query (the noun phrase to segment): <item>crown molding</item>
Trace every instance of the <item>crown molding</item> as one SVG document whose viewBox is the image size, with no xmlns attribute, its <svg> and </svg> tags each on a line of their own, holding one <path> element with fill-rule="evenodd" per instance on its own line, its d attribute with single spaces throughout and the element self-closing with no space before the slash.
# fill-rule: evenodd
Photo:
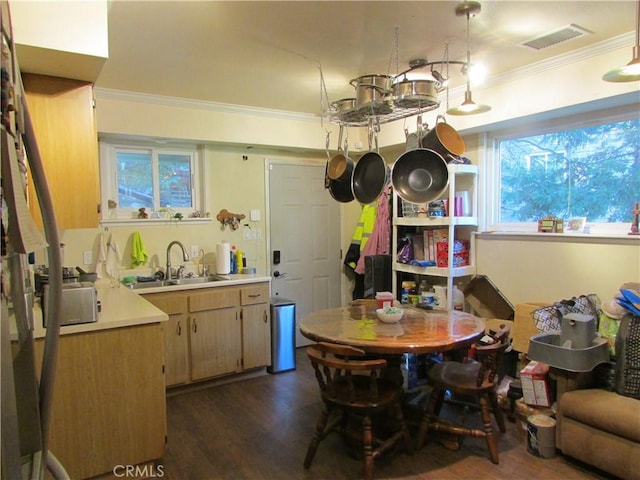
<svg viewBox="0 0 640 480">
<path fill-rule="evenodd" d="M 96 99 L 115 100 L 129 102 L 151 104 L 170 107 L 181 108 L 205 110 L 223 113 L 228 113 L 260 117 L 277 118 L 288 120 L 318 122 L 319 115 L 246 106 L 194 99 L 150 94 L 121 90 L 96 87 L 94 91 Z"/>
<path fill-rule="evenodd" d="M 304 122 L 316 122 L 321 118 L 321 114 L 310 114 L 230 104 L 208 101 L 142 93 L 97 87 L 93 90 L 97 99 L 104 99 L 140 103 L 152 104 L 171 107 L 194 109 L 259 117 L 276 118 Z M 633 46 L 635 32 L 629 32 L 598 43 L 547 59 L 507 72 L 489 77 L 482 86 L 474 86 L 474 91 L 489 87 L 507 83 L 531 76 L 569 64 L 584 60 L 626 47 Z M 463 97 L 466 86 L 451 88 L 448 95 L 454 97 L 459 95 Z"/>
</svg>

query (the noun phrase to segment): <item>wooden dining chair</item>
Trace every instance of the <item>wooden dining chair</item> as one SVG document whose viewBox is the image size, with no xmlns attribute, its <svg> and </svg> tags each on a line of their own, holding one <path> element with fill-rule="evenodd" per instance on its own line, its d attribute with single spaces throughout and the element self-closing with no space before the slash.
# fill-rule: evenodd
<svg viewBox="0 0 640 480">
<path fill-rule="evenodd" d="M 496 389 L 499 381 L 498 372 L 503 354 L 509 343 L 509 325 L 501 325 L 498 331 L 490 332 L 487 336 L 492 343 L 486 341 L 473 345 L 469 354 L 476 359 L 467 358 L 464 362 L 448 361 L 433 365 L 428 372 L 429 383 L 433 388 L 420 425 L 416 446 L 417 450 L 422 447 L 429 430 L 449 433 L 458 436 L 485 437 L 490 454 L 490 460 L 497 465 L 499 461 L 497 442 L 492 425 L 491 414 L 494 416 L 500 432 L 506 432 L 504 417 L 497 401 Z M 474 429 L 446 422 L 438 417 L 447 389 L 455 396 L 472 399 L 479 408 L 484 429 Z"/>
<path fill-rule="evenodd" d="M 402 386 L 379 377 L 387 362 L 383 359 L 361 359 L 366 356 L 363 350 L 349 346 L 321 342 L 307 348 L 307 353 L 315 372 L 324 405 L 304 461 L 304 468 L 310 467 L 320 443 L 330 432 L 337 432 L 361 445 L 364 464 L 364 479 L 373 478 L 374 459 L 402 442 L 407 451 L 411 451 L 411 440 L 403 415 L 401 406 Z M 351 425 L 354 418 L 361 422 L 360 432 L 355 434 Z M 382 428 L 378 428 L 382 423 L 371 423 L 375 420 L 390 420 Z M 384 416 L 389 411 L 390 416 Z"/>
</svg>

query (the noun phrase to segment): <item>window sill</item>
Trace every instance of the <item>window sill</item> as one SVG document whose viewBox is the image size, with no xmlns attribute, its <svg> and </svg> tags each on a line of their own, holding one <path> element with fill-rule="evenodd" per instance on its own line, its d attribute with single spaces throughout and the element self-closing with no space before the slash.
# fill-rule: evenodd
<svg viewBox="0 0 640 480">
<path fill-rule="evenodd" d="M 143 225 L 151 225 L 174 224 L 182 224 L 186 223 L 190 224 L 207 223 L 213 219 L 209 217 L 201 217 L 199 218 L 187 218 L 177 219 L 173 218 L 149 219 L 104 219 L 100 221 L 101 226 L 120 226 Z"/>
<path fill-rule="evenodd" d="M 475 233 L 477 238 L 485 240 L 533 241 L 550 242 L 583 243 L 614 244 L 619 244 L 640 245 L 640 235 L 592 233 L 588 234 L 580 233 L 553 233 L 502 231 L 488 231 Z"/>
</svg>

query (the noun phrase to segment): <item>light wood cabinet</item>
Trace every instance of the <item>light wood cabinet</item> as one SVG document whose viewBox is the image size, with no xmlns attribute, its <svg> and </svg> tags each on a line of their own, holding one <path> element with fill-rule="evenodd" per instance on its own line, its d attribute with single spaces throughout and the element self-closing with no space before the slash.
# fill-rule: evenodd
<svg viewBox="0 0 640 480">
<path fill-rule="evenodd" d="M 189 342 L 188 337 L 189 333 L 186 296 L 171 292 L 152 294 L 145 296 L 148 301 L 169 315 L 168 321 L 163 323 L 165 354 L 165 379 L 167 387 L 190 382 L 190 376 L 188 354 Z"/>
<path fill-rule="evenodd" d="M 263 282 L 241 286 L 228 286 L 175 292 L 144 294 L 145 298 L 169 315 L 164 331 L 166 357 L 165 362 L 167 387 L 228 375 L 270 365 L 270 326 L 269 283 Z"/>
<path fill-rule="evenodd" d="M 243 306 L 242 311 L 242 348 L 243 352 L 242 365 L 243 369 L 249 369 L 261 366 L 268 365 L 270 361 L 270 347 L 269 308 L 269 304 L 260 304 L 256 305 Z"/>
<path fill-rule="evenodd" d="M 166 435 L 166 400 L 163 368 L 163 344 L 161 323 L 150 324 L 75 334 L 62 335 L 59 341 L 57 365 L 50 428 L 49 447 L 73 479 L 87 478 L 112 472 L 116 464 L 136 465 L 163 458 L 165 449 Z M 45 340 L 36 340 L 36 363 L 41 364 Z"/>
<path fill-rule="evenodd" d="M 190 315 L 190 325 L 192 380 L 195 381 L 241 371 L 241 325 L 237 306 L 196 312 Z"/>
<path fill-rule="evenodd" d="M 269 289 L 267 284 L 260 284 L 241 288 L 242 320 L 242 329 L 243 369 L 249 369 L 270 364 L 270 320 Z"/>
<path fill-rule="evenodd" d="M 99 186 L 99 176 L 98 143 L 94 107 L 92 84 L 87 82 L 48 76 L 24 73 L 22 76 L 27 103 L 53 202 L 59 229 L 76 228 L 90 228 L 98 226 L 99 218 L 98 206 L 100 201 Z M 37 225 L 42 226 L 42 220 L 36 195 L 31 184 L 29 190 L 30 210 Z"/>
</svg>

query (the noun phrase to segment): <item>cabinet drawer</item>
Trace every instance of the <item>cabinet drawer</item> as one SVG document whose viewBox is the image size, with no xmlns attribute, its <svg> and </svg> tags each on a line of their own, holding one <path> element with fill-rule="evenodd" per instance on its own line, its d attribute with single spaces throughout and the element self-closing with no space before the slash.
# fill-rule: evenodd
<svg viewBox="0 0 640 480">
<path fill-rule="evenodd" d="M 220 287 L 216 288 L 208 289 L 206 291 L 195 293 L 189 295 L 189 312 L 195 312 L 207 310 L 237 306 L 240 304 L 239 289 L 236 287 Z"/>
<path fill-rule="evenodd" d="M 159 293 L 157 294 L 151 294 L 143 295 L 143 298 L 151 303 L 167 314 L 173 315 L 187 312 L 187 300 L 185 295 L 173 293 Z"/>
<path fill-rule="evenodd" d="M 241 289 L 241 305 L 248 305 L 260 303 L 265 303 L 269 302 L 269 283 L 264 283 L 243 287 Z"/>
</svg>

